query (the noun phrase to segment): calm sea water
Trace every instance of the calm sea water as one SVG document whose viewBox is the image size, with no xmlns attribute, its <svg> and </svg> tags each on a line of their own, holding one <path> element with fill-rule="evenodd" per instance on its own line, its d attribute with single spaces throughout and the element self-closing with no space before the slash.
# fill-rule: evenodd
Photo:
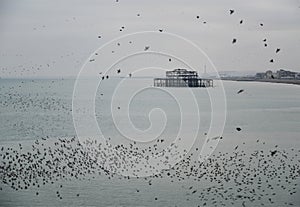
<svg viewBox="0 0 300 207">
<path fill-rule="evenodd" d="M 243 145 L 244 150 L 250 152 L 257 149 L 272 150 L 276 144 L 282 149 L 300 149 L 300 87 L 295 85 L 247 82 L 234 82 L 224 81 L 227 107 L 226 108 L 227 115 L 223 135 L 223 139 L 219 144 L 215 153 L 220 152 L 231 152 L 236 145 Z M 76 135 L 72 114 L 72 98 L 74 86 L 74 80 L 69 79 L 63 80 L 28 80 L 0 79 L 0 146 L 15 146 L 19 143 L 30 146 L 35 140 L 47 137 L 50 141 L 61 137 L 71 137 Z M 90 180 L 59 180 L 53 184 L 42 186 L 39 190 L 39 196 L 34 195 L 37 189 L 33 187 L 27 190 L 15 191 L 1 183 L 0 204 L 4 206 L 125 206 L 198 206 L 198 197 L 189 197 L 186 193 L 186 189 L 193 180 L 172 183 L 167 179 L 153 181 L 153 185 L 149 187 L 147 183 L 139 180 L 109 179 L 100 176 L 94 179 L 91 175 Z M 164 111 L 166 122 L 164 129 L 158 137 L 166 139 L 174 138 L 180 129 L 180 112 L 193 116 L 196 113 L 192 107 L 181 109 L 177 101 L 169 94 L 159 89 L 151 88 L 145 89 L 134 95 L 128 104 L 126 86 L 114 97 L 114 105 L 110 104 L 115 87 L 121 80 L 112 78 L 99 88 L 95 96 L 95 109 L 88 108 L 78 113 L 95 115 L 104 136 L 110 139 L 112 143 L 118 144 L 128 141 L 121 133 L 120 129 L 130 134 L 127 124 L 127 106 L 131 121 L 136 129 L 142 131 L 152 127 L 158 127 L 154 123 L 161 123 L 161 113 L 149 115 L 152 109 L 159 108 Z M 211 106 L 208 95 L 221 87 L 221 82 L 215 81 L 215 88 L 205 89 L 192 89 L 200 114 L 200 121 L 198 139 L 195 145 L 200 147 L 205 138 L 204 134 L 208 131 L 211 119 Z M 297 187 L 297 193 L 291 196 L 279 191 L 275 203 L 271 204 L 266 203 L 265 206 L 283 206 L 283 201 L 292 201 L 296 206 L 300 206 L 299 193 L 299 187 Z M 151 79 L 131 79 L 127 81 L 130 86 L 138 86 L 140 81 L 149 86 L 153 83 Z M 61 191 L 64 199 L 57 199 L 55 193 L 61 183 L 64 187 Z M 90 81 L 86 79 L 87 90 L 78 100 L 85 103 Z M 88 136 L 92 136 L 89 122 L 83 127 L 83 132 Z M 186 95 L 186 89 L 176 88 L 170 90 L 182 96 Z M 208 186 L 204 183 L 199 182 L 198 188 L 202 189 Z M 111 110 L 117 111 L 116 117 L 111 117 Z M 149 130 L 150 136 L 156 136 L 156 131 Z M 186 128 L 186 137 L 192 129 Z M 244 93 L 236 94 L 240 89 L 244 89 Z M 242 131 L 236 131 L 237 127 L 241 127 Z M 248 206 L 261 206 L 257 203 Z M 118 121 L 118 130 L 114 121 Z M 212 101 L 222 102 L 217 98 Z M 137 187 L 141 193 L 136 193 Z M 193 101 L 188 98 L 187 103 Z M 159 197 L 154 201 L 152 197 Z M 141 135 L 140 140 L 145 141 Z M 79 197 L 73 196 L 79 193 Z M 228 206 L 233 206 L 229 202 Z"/>
</svg>

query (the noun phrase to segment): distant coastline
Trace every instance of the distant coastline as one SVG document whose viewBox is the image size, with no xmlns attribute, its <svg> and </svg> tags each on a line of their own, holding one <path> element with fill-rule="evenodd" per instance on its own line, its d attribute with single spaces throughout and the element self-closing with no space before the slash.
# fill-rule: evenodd
<svg viewBox="0 0 300 207">
<path fill-rule="evenodd" d="M 253 77 L 222 77 L 221 80 L 236 81 L 244 81 L 251 82 L 249 81 L 258 82 L 262 82 L 275 83 L 292 84 L 296 85 L 300 85 L 300 80 L 290 79 L 257 79 Z"/>
</svg>

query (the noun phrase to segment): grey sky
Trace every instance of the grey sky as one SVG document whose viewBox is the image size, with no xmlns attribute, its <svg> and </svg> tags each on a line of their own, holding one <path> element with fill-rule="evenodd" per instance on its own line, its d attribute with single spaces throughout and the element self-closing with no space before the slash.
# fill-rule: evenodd
<svg viewBox="0 0 300 207">
<path fill-rule="evenodd" d="M 264 71 L 268 69 L 276 70 L 280 68 L 286 68 L 296 71 L 300 71 L 300 0 L 257 0 L 249 1 L 235 0 L 222 1 L 224 0 L 203 1 L 199 0 L 165 1 L 154 0 L 150 1 L 124 0 L 117 2 L 113 0 L 64 1 L 16 0 L 0 0 L 0 77 L 15 76 L 76 76 L 85 60 L 98 48 L 107 42 L 122 35 L 142 31 L 155 31 L 159 29 L 182 36 L 196 43 L 211 59 L 219 71 L 229 70 L 246 71 Z M 268 47 L 264 47 L 263 38 L 267 38 Z M 230 8 L 235 10 L 234 15 L 229 15 Z M 237 38 L 237 44 L 231 44 L 233 38 Z M 282 48 L 279 53 L 275 54 L 276 48 Z M 274 63 L 269 63 L 269 59 L 274 59 Z M 238 23 L 243 18 L 243 25 Z M 124 25 L 123 31 L 118 30 Z M 263 28 L 258 24 L 264 23 Z M 200 72 L 204 68 L 199 68 Z"/>
</svg>

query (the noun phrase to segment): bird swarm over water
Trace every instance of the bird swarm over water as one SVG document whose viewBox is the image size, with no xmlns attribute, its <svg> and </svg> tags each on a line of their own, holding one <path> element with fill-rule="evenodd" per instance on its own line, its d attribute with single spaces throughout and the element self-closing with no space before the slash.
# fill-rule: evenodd
<svg viewBox="0 0 300 207">
<path fill-rule="evenodd" d="M 182 188 L 186 189 L 186 199 L 197 198 L 201 206 L 219 206 L 229 202 L 233 204 L 239 203 L 244 206 L 259 202 L 273 204 L 276 193 L 281 190 L 291 195 L 296 194 L 296 188 L 300 173 L 298 154 L 300 150 L 280 150 L 277 144 L 273 149 L 268 151 L 258 149 L 248 154 L 242 149 L 236 147 L 230 152 L 220 152 L 214 154 L 204 162 L 199 162 L 195 157 L 199 148 L 194 149 L 178 163 L 170 169 L 165 169 L 159 173 L 155 167 L 149 167 L 149 156 L 162 156 L 157 147 L 163 142 L 159 140 L 148 148 L 139 147 L 135 142 L 127 145 L 112 145 L 107 142 L 97 144 L 97 140 L 89 139 L 82 144 L 74 137 L 72 138 L 61 138 L 49 144 L 49 139 L 36 140 L 31 146 L 31 150 L 25 150 L 21 143 L 16 147 L 2 147 L 0 153 L 0 178 L 2 183 L 9 186 L 16 191 L 29 189 L 34 186 L 39 188 L 41 185 L 52 184 L 60 180 L 76 179 L 85 180 L 88 175 L 94 176 L 105 176 L 109 179 L 117 178 L 122 179 L 138 179 L 146 181 L 148 185 L 152 185 L 153 180 L 166 179 L 172 182 L 182 182 Z M 153 175 L 145 177 L 138 176 L 141 164 L 145 167 L 142 168 L 152 171 Z M 133 177 L 119 175 L 123 172 L 134 169 Z M 184 180 L 192 180 L 194 184 L 185 187 Z M 200 188 L 201 182 L 207 182 L 207 188 Z M 57 198 L 62 199 L 58 191 Z M 286 201 L 285 205 L 294 205 Z M 36 192 L 37 197 L 40 192 Z"/>
<path fill-rule="evenodd" d="M 97 144 L 95 140 L 86 141 L 84 146 L 74 137 L 72 138 L 61 138 L 50 144 L 48 139 L 36 140 L 28 150 L 21 144 L 17 147 L 2 147 L 0 153 L 0 182 L 17 191 L 31 188 L 29 187 L 53 184 L 61 179 L 76 179 L 85 180 L 87 175 L 98 176 L 105 176 L 110 179 L 116 178 L 125 179 L 139 179 L 144 180 L 151 186 L 154 179 L 168 179 L 172 182 L 182 182 L 186 180 L 194 180 L 193 185 L 187 186 L 183 184 L 182 188 L 186 190 L 186 199 L 195 198 L 199 199 L 199 206 L 221 206 L 228 201 L 233 205 L 240 204 L 244 206 L 256 203 L 272 205 L 279 189 L 291 195 L 295 195 L 300 172 L 298 155 L 300 150 L 291 149 L 287 150 L 281 149 L 277 146 L 269 150 L 262 150 L 258 149 L 252 152 L 246 152 L 239 146 L 234 147 L 231 152 L 220 152 L 214 154 L 203 163 L 195 159 L 198 150 L 194 149 L 172 168 L 158 172 L 156 168 L 148 165 L 149 156 L 155 156 L 162 162 L 166 152 L 162 153 L 158 150 L 161 140 L 148 148 L 141 148 L 135 143 L 124 145 Z M 62 100 L 51 98 L 40 98 L 36 95 L 13 94 L 7 93 L 5 98 L 0 104 L 4 107 L 12 106 L 16 110 L 25 111 L 30 106 L 47 110 L 48 109 L 60 111 L 64 110 L 70 113 L 70 109 L 61 104 Z M 57 62 L 53 61 L 45 65 L 34 65 L 31 70 L 22 65 L 15 67 L 13 72 L 35 72 L 45 68 L 49 68 Z M 146 177 L 138 177 L 140 164 L 148 171 L 154 175 Z M 119 175 L 133 169 L 133 177 Z M 207 182 L 209 187 L 203 189 L 199 187 L 201 182 Z M 269 46 L 266 37 L 263 41 L 264 48 Z M 13 73 L 7 68 L 2 68 L 2 72 Z M 232 38 L 232 44 L 238 44 L 237 38 Z M 125 30 L 125 26 L 121 26 L 118 31 L 122 32 Z M 230 9 L 229 14 L 234 15 L 236 10 Z M 102 80 L 109 79 L 108 75 L 102 76 Z M 146 45 L 144 51 L 150 50 L 150 46 Z M 57 190 L 57 198 L 63 198 Z M 243 24 L 245 20 L 239 20 L 239 25 Z M 281 49 L 277 48 L 274 53 L 279 53 Z M 295 205 L 286 201 L 285 205 Z M 264 27 L 264 23 L 259 23 L 260 27 Z M 269 63 L 274 63 L 274 59 L 270 59 Z M 241 127 L 237 127 L 236 131 L 241 131 Z M 153 200 L 160 200 L 156 196 Z M 88 61 L 94 62 L 95 58 Z M 98 39 L 103 38 L 99 34 Z M 208 21 L 203 21 L 204 25 Z M 163 28 L 158 31 L 163 32 Z M 37 197 L 40 192 L 36 192 Z M 195 18 L 200 19 L 199 15 Z M 244 91 L 240 90 L 238 94 Z M 121 72 L 120 68 L 117 73 Z"/>
</svg>

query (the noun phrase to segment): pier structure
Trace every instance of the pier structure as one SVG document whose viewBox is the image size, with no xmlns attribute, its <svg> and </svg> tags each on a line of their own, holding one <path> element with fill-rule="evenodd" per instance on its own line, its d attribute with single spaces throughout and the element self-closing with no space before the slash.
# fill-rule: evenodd
<svg viewBox="0 0 300 207">
<path fill-rule="evenodd" d="M 198 73 L 195 71 L 191 71 L 184 69 L 174 69 L 176 70 L 168 71 L 166 73 L 166 77 L 164 78 L 154 78 L 154 86 L 157 87 L 213 87 L 213 80 L 211 79 L 205 79 L 199 78 Z"/>
</svg>

